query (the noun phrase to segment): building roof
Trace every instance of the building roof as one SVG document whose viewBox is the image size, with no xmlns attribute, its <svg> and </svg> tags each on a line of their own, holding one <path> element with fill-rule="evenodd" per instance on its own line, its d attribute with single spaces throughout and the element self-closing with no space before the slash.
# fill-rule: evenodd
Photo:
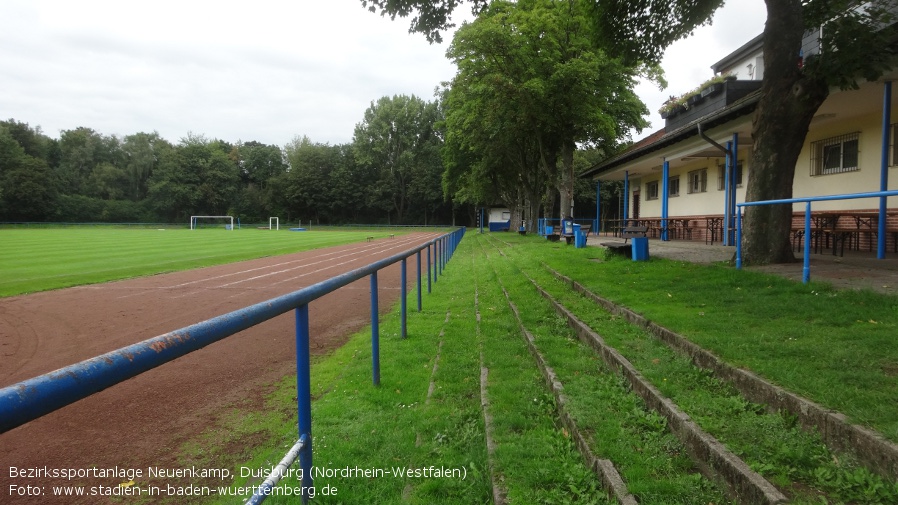
<svg viewBox="0 0 898 505">
<path fill-rule="evenodd" d="M 669 132 L 664 128 L 652 134 L 631 146 L 624 151 L 591 167 L 578 176 L 582 178 L 596 178 L 604 173 L 610 172 L 619 167 L 650 153 L 664 148 L 699 134 L 699 125 L 705 130 L 730 121 L 753 112 L 761 96 L 759 89 L 723 108 L 718 109 Z"/>
<path fill-rule="evenodd" d="M 747 42 L 742 46 L 709 67 L 713 70 L 716 75 L 724 69 L 754 53 L 762 49 L 763 43 L 763 33 L 762 33 Z"/>
</svg>

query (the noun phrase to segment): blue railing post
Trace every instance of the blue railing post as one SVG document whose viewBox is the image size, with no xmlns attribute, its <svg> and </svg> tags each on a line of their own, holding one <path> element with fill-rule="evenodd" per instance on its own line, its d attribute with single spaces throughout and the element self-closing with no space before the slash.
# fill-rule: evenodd
<svg viewBox="0 0 898 505">
<path fill-rule="evenodd" d="M 306 441 L 299 455 L 300 463 L 302 470 L 302 503 L 307 503 L 312 485 L 312 469 L 313 465 L 312 458 L 311 410 L 310 373 L 310 346 L 308 305 L 304 304 L 295 309 L 296 341 L 297 369 L 297 398 L 298 420 L 298 435 L 300 439 L 305 435 Z"/>
<path fill-rule="evenodd" d="M 742 211 L 741 207 L 738 207 L 736 215 L 736 268 L 741 270 L 742 266 Z"/>
<path fill-rule="evenodd" d="M 405 258 L 401 260 L 401 286 L 400 290 L 401 302 L 400 301 L 401 309 L 401 338 L 404 339 L 407 337 L 407 261 Z"/>
<path fill-rule="evenodd" d="M 422 260 L 421 253 L 420 249 L 416 252 L 417 270 L 417 306 L 418 312 L 422 312 Z"/>
<path fill-rule="evenodd" d="M 433 265 L 433 282 L 438 282 L 440 279 L 440 267 L 443 260 L 442 252 L 440 250 L 440 242 L 442 242 L 442 239 L 437 239 L 437 241 L 433 243 L 434 250 Z"/>
<path fill-rule="evenodd" d="M 803 282 L 809 282 L 810 276 L 810 252 L 811 226 L 811 203 L 817 201 L 829 201 L 846 200 L 870 198 L 884 198 L 898 196 L 898 190 L 888 190 L 890 191 L 867 192 L 809 197 L 760 201 L 744 202 L 736 205 L 741 210 L 742 207 L 767 205 L 806 203 L 804 237 L 805 241 L 803 275 Z"/>
<path fill-rule="evenodd" d="M 431 244 L 427 244 L 427 285 L 428 293 L 431 293 L 432 289 L 432 283 L 431 266 L 432 262 L 431 261 Z"/>
<path fill-rule="evenodd" d="M 806 202 L 805 219 L 805 232 L 804 230 L 805 238 L 803 264 L 803 273 L 802 275 L 803 283 L 808 283 L 810 279 L 810 250 L 811 228 L 811 201 Z M 835 252 L 835 241 L 833 247 Z"/>
<path fill-rule="evenodd" d="M 373 272 L 370 276 L 371 306 L 372 358 L 372 381 L 375 386 L 380 386 L 379 342 L 379 324 L 378 301 L 378 291 L 377 272 Z"/>
</svg>

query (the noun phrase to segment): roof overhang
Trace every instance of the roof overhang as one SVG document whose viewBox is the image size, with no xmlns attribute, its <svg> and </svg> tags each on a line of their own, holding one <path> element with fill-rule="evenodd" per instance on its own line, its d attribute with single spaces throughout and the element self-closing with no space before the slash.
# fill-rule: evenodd
<svg viewBox="0 0 898 505">
<path fill-rule="evenodd" d="M 754 112 L 761 95 L 758 90 L 727 106 L 668 132 L 661 130 L 638 142 L 625 151 L 582 172 L 578 177 L 605 180 L 622 180 L 626 169 L 630 176 L 647 174 L 653 171 L 659 171 L 664 159 L 672 163 L 687 162 L 700 158 L 721 158 L 725 155 L 699 136 L 699 127 L 713 138 L 721 136 L 721 132 L 714 129 L 728 124 L 725 135 L 740 133 L 744 139 L 750 135 L 750 115 Z M 750 144 L 742 139 L 739 144 L 744 147 Z"/>
</svg>

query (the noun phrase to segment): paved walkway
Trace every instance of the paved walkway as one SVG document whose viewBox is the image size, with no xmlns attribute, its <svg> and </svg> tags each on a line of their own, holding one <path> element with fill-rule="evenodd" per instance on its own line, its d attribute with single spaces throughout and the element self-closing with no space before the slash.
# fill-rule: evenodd
<svg viewBox="0 0 898 505">
<path fill-rule="evenodd" d="M 810 276 L 812 281 L 827 282 L 840 289 L 870 289 L 877 292 L 898 295 L 898 254 L 888 251 L 884 260 L 877 260 L 875 252 L 857 251 L 845 251 L 844 257 L 834 256 L 828 251 L 822 254 L 811 254 Z M 717 244 L 709 245 L 702 242 L 676 240 L 665 242 L 650 238 L 649 247 L 650 256 L 701 263 L 730 262 L 735 260 L 735 248 Z M 797 263 L 746 267 L 746 269 L 777 274 L 801 283 L 803 266 L 801 252 L 797 252 Z M 602 242 L 617 240 L 610 237 L 601 237 L 589 236 L 588 245 L 597 246 Z"/>
</svg>

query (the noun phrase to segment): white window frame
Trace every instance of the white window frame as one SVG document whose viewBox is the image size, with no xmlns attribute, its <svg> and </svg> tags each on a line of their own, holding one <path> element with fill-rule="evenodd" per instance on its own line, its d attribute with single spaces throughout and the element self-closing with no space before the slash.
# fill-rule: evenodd
<svg viewBox="0 0 898 505">
<path fill-rule="evenodd" d="M 668 184 L 668 197 L 678 197 L 680 194 L 680 175 L 669 177 Z"/>
<path fill-rule="evenodd" d="M 718 165 L 718 182 L 717 189 L 720 191 L 726 190 L 725 189 L 726 165 Z M 736 187 L 743 187 L 743 162 L 737 162 L 736 171 Z"/>
<path fill-rule="evenodd" d="M 689 194 L 702 193 L 707 192 L 707 168 L 696 170 L 688 172 L 688 182 L 687 193 Z"/>
<path fill-rule="evenodd" d="M 811 143 L 811 176 L 818 176 L 860 171 L 860 131 L 820 140 Z"/>
<path fill-rule="evenodd" d="M 660 192 L 659 187 L 660 181 L 652 181 L 646 183 L 646 201 L 655 200 L 659 199 Z"/>
</svg>

